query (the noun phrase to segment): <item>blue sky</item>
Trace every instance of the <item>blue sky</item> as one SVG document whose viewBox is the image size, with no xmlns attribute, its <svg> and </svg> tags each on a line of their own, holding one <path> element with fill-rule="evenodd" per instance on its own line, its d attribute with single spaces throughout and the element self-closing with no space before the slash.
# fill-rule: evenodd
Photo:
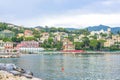
<svg viewBox="0 0 120 80">
<path fill-rule="evenodd" d="M 0 0 L 0 22 L 6 22 L 24 26 L 28 27 L 41 25 L 42 26 L 48 25 L 49 26 L 55 26 L 72 27 L 81 28 L 89 26 L 97 25 L 102 24 L 110 26 L 120 26 L 120 5 L 120 0 Z"/>
</svg>

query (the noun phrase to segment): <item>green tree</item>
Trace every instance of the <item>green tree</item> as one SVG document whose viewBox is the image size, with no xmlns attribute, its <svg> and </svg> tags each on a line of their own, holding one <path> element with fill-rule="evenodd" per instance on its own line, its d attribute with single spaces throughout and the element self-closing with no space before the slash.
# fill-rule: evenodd
<svg viewBox="0 0 120 80">
<path fill-rule="evenodd" d="M 8 25 L 5 23 L 0 22 L 0 31 L 7 29 Z"/>
<path fill-rule="evenodd" d="M 64 32 L 67 31 L 63 28 L 58 28 L 58 31 L 60 32 Z"/>
<path fill-rule="evenodd" d="M 110 50 L 114 51 L 115 50 L 120 50 L 120 47 L 119 49 L 118 45 L 112 45 L 110 48 Z"/>
<path fill-rule="evenodd" d="M 107 37 L 107 34 L 100 33 L 101 36 L 103 37 Z"/>
<path fill-rule="evenodd" d="M 75 44 L 75 49 L 78 50 L 83 49 L 84 45 L 84 43 L 82 42 L 77 42 L 73 43 Z"/>
<path fill-rule="evenodd" d="M 12 39 L 13 42 L 19 42 L 23 41 L 23 37 L 18 37 L 20 38 L 14 37 Z"/>
<path fill-rule="evenodd" d="M 92 40 L 91 39 L 89 45 L 92 50 L 97 50 L 98 43 L 99 42 L 95 39 Z"/>
<path fill-rule="evenodd" d="M 105 40 L 98 40 L 98 47 L 97 45 L 98 50 L 100 50 L 104 48 L 104 44 Z"/>
<path fill-rule="evenodd" d="M 40 38 L 41 36 L 41 34 L 40 36 L 41 32 L 37 30 L 34 29 L 33 32 L 34 37 L 36 38 Z"/>
<path fill-rule="evenodd" d="M 50 30 L 50 32 L 57 32 L 57 28 L 53 27 L 51 27 Z"/>
<path fill-rule="evenodd" d="M 62 50 L 62 44 L 63 46 L 62 42 L 58 41 L 55 45 L 55 48 L 57 48 L 57 50 Z"/>
<path fill-rule="evenodd" d="M 6 42 L 12 42 L 11 38 L 3 38 L 3 41 Z"/>
<path fill-rule="evenodd" d="M 34 37 L 24 37 L 25 42 L 26 41 L 30 41 L 35 40 L 37 39 Z"/>
<path fill-rule="evenodd" d="M 47 26 L 45 26 L 45 32 L 49 32 L 49 27 Z"/>
<path fill-rule="evenodd" d="M 84 47 L 86 48 L 90 47 L 89 46 L 90 41 L 88 37 L 83 37 L 82 40 L 84 44 Z"/>
<path fill-rule="evenodd" d="M 82 34 L 86 36 L 90 34 L 91 33 L 87 30 L 89 29 L 78 29 L 80 30 L 75 30 L 74 33 L 77 34 Z"/>
<path fill-rule="evenodd" d="M 54 48 L 54 45 L 53 40 L 50 36 L 50 38 L 47 39 L 49 40 L 45 40 L 43 44 L 41 46 L 45 48 Z"/>
<path fill-rule="evenodd" d="M 68 35 L 68 39 L 73 42 L 74 42 L 74 36 L 70 35 Z"/>
</svg>

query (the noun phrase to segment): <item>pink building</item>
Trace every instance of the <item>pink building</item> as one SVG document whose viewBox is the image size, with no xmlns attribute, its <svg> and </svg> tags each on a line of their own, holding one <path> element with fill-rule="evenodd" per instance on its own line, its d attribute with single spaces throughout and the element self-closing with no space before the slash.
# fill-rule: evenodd
<svg viewBox="0 0 120 80">
<path fill-rule="evenodd" d="M 30 37 L 33 36 L 33 32 L 29 30 L 25 30 L 24 33 L 25 38 L 26 37 Z"/>
<path fill-rule="evenodd" d="M 39 48 L 39 42 L 35 41 L 22 41 L 21 43 L 17 45 L 16 49 L 23 48 Z"/>
</svg>

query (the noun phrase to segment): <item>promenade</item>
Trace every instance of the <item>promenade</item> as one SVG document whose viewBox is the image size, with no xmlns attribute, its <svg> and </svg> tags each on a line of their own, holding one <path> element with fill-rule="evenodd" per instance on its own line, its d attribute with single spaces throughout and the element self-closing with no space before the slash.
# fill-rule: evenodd
<svg viewBox="0 0 120 80">
<path fill-rule="evenodd" d="M 119 54 L 120 52 L 120 51 L 90 51 L 78 52 L 68 52 L 56 51 L 45 51 L 43 52 L 37 52 L 35 53 L 42 54 Z"/>
<path fill-rule="evenodd" d="M 6 52 L 0 52 L 0 58 L 16 58 L 20 57 L 20 53 L 16 52 L 8 52 L 10 53 Z"/>
</svg>

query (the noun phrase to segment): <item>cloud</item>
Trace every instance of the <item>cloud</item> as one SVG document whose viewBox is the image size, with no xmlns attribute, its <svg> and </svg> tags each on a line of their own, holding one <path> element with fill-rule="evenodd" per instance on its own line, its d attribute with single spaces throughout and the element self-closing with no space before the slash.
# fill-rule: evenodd
<svg viewBox="0 0 120 80">
<path fill-rule="evenodd" d="M 35 0 L 5 0 L 0 2 L 0 11 L 1 9 L 0 16 L 0 21 L 9 22 L 20 25 L 28 26 L 28 27 L 41 25 L 43 26 L 47 25 L 50 26 L 60 26 L 71 27 L 75 27 L 80 28 L 88 26 L 95 25 L 103 24 L 113 26 L 120 26 L 120 22 L 119 24 L 120 18 L 119 20 L 120 14 L 120 9 L 119 11 L 120 4 L 120 0 L 73 0 Z"/>
<path fill-rule="evenodd" d="M 81 15 L 78 14 L 74 15 L 61 15 L 51 16 L 49 15 L 45 17 L 40 18 L 40 17 L 27 20 L 21 21 L 17 21 L 14 23 L 22 24 L 22 23 L 27 25 L 29 26 L 40 25 L 44 26 L 46 25 L 51 26 L 55 26 L 62 27 L 60 26 L 65 27 L 70 27 L 83 28 L 89 26 L 97 25 L 102 24 L 110 26 L 118 26 L 120 25 L 119 20 L 120 22 L 120 14 L 90 14 L 86 15 L 88 14 L 83 15 L 83 14 Z M 24 22 L 26 23 L 23 23 Z"/>
<path fill-rule="evenodd" d="M 113 5 L 120 4 L 120 0 L 105 0 L 101 2 L 103 5 L 109 6 Z"/>
</svg>

